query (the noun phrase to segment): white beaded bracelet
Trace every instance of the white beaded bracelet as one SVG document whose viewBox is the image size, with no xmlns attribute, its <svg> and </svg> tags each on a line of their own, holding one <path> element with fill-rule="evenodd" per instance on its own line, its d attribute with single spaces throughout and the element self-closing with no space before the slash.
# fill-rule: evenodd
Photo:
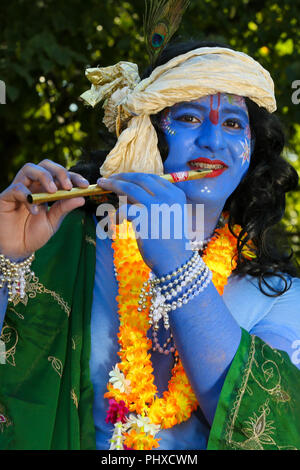
<svg viewBox="0 0 300 470">
<path fill-rule="evenodd" d="M 153 285 L 165 282 L 171 279 L 171 278 L 181 274 L 182 273 L 193 264 L 193 262 L 199 258 L 200 257 L 198 252 L 194 252 L 191 258 L 183 265 L 178 268 L 173 272 L 170 274 L 168 274 L 159 278 L 153 275 L 152 278 Z M 145 285 L 149 283 L 147 282 L 146 281 Z"/>
<path fill-rule="evenodd" d="M 178 281 L 177 278 L 174 282 L 164 286 L 162 288 L 158 287 L 156 288 L 161 291 L 167 291 L 164 293 L 166 300 L 171 300 L 171 298 L 177 296 L 183 289 L 185 287 L 189 284 L 204 271 L 206 266 L 202 259 L 199 256 L 199 260 L 197 264 L 193 265 L 188 269 L 184 275 L 179 276 Z M 168 289 L 170 289 L 169 291 L 168 293 Z"/>
<path fill-rule="evenodd" d="M 26 284 L 25 275 L 30 271 L 31 265 L 35 256 L 34 253 L 26 259 L 21 262 L 13 262 L 2 254 L 0 254 L 0 289 L 7 285 L 8 293 L 8 301 L 12 301 L 13 297 L 18 294 L 22 300 L 25 296 L 25 288 Z"/>
<path fill-rule="evenodd" d="M 157 335 L 161 318 L 167 331 L 170 327 L 169 318 L 169 312 L 173 311 L 187 303 L 205 289 L 211 280 L 212 276 L 211 272 L 202 259 L 197 250 L 188 261 L 183 265 L 170 274 L 158 278 L 151 272 L 149 280 L 144 283 L 140 294 L 138 311 L 146 310 L 147 296 L 151 297 L 151 304 L 149 314 L 149 325 L 151 325 L 153 332 L 153 339 L 155 343 L 154 349 L 165 354 L 171 352 L 175 348 L 171 347 L 168 351 L 167 346 L 171 344 L 172 334 L 163 347 L 159 346 Z M 175 279 L 167 283 L 165 283 L 173 278 Z M 160 286 L 161 282 L 165 284 Z M 181 294 L 182 290 L 185 293 Z"/>
<path fill-rule="evenodd" d="M 168 354 L 176 350 L 175 345 L 173 347 L 171 343 L 173 339 L 172 332 L 163 347 L 159 344 L 157 335 L 159 328 L 159 322 L 162 317 L 164 326 L 167 331 L 170 327 L 169 320 L 169 313 L 173 311 L 187 303 L 206 289 L 212 278 L 212 273 L 202 260 L 200 269 L 195 276 L 193 276 L 186 292 L 171 303 L 167 302 L 167 299 L 161 293 L 161 287 L 154 287 L 154 294 L 151 300 L 152 304 L 150 308 L 149 317 L 149 323 L 154 331 L 152 332 L 154 344 L 153 350 L 163 354 Z M 167 348 L 171 345 L 170 349 Z M 203 265 L 205 266 L 203 270 Z"/>
<path fill-rule="evenodd" d="M 159 307 L 169 295 L 173 296 L 178 294 L 186 284 L 190 282 L 193 277 L 195 269 L 197 270 L 200 262 L 202 266 L 206 266 L 198 253 L 194 253 L 187 263 L 186 263 L 171 274 L 158 278 L 151 272 L 149 280 L 144 283 L 140 294 L 138 311 L 141 311 L 146 308 L 147 296 L 156 297 L 152 303 Z M 179 274 L 178 278 L 164 286 L 160 287 L 157 285 L 164 282 Z M 164 294 L 160 294 L 162 290 L 165 290 Z M 171 289 L 170 293 L 167 289 Z M 147 287 L 150 290 L 147 292 Z M 176 289 L 172 289 L 175 287 L 176 285 Z"/>
<path fill-rule="evenodd" d="M 173 301 L 171 305 L 169 303 L 168 307 L 168 311 L 173 311 L 180 307 L 184 304 L 186 304 L 196 296 L 203 292 L 208 285 L 211 281 L 212 277 L 212 272 L 208 269 L 210 268 L 206 267 L 204 274 L 189 288 L 187 292 L 180 297 L 175 301 Z"/>
<path fill-rule="evenodd" d="M 194 280 L 200 279 L 199 277 L 207 268 L 203 260 L 199 257 L 198 263 L 192 266 L 191 269 L 187 270 L 187 274 L 179 277 L 183 278 L 182 282 L 177 281 L 177 284 L 172 283 L 168 284 L 170 290 L 163 293 L 162 292 L 165 286 L 161 287 L 157 286 L 150 288 L 149 293 L 152 297 L 152 304 L 150 308 L 149 316 L 150 320 L 150 324 L 154 323 L 154 328 L 158 329 L 157 328 L 157 324 L 162 316 L 164 320 L 164 325 L 167 330 L 169 328 L 169 324 L 168 311 L 170 311 L 167 302 L 178 296 L 188 285 L 191 285 L 194 290 L 193 284 Z"/>
<path fill-rule="evenodd" d="M 172 308 L 171 307 L 170 301 L 180 295 L 182 291 L 187 291 L 179 300 L 178 307 L 183 300 L 183 299 L 186 300 L 188 294 L 197 288 L 208 278 L 209 271 L 206 265 L 200 256 L 197 254 L 192 263 L 186 270 L 184 273 L 180 274 L 179 278 L 172 282 L 162 287 L 156 284 L 153 274 L 147 283 L 150 287 L 148 292 L 146 292 L 146 285 L 141 291 L 139 303 L 139 311 L 146 308 L 147 295 L 151 296 L 151 304 L 149 314 L 149 323 L 157 332 L 159 328 L 158 323 L 162 317 L 163 318 L 165 329 L 169 329 L 169 319 L 168 314 Z M 172 304 L 174 306 L 174 300 Z"/>
</svg>

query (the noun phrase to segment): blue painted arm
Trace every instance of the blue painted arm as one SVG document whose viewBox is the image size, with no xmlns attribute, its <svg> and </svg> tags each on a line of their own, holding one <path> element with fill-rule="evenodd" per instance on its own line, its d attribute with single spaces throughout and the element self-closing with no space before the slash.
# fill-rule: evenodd
<svg viewBox="0 0 300 470">
<path fill-rule="evenodd" d="M 209 423 L 212 423 L 225 377 L 240 343 L 241 335 L 241 328 L 233 317 L 212 283 L 210 283 L 206 290 L 187 304 L 171 313 L 170 321 L 176 346 L 185 369 L 198 400 L 200 406 Z"/>
<path fill-rule="evenodd" d="M 2 330 L 4 319 L 7 307 L 8 301 L 8 292 L 6 286 L 1 289 L 0 290 L 0 331 Z"/>
</svg>

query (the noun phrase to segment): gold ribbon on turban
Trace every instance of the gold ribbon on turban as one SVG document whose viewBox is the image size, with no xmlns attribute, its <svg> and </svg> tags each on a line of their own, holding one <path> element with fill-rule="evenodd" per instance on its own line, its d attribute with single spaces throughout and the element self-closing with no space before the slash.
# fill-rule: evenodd
<svg viewBox="0 0 300 470">
<path fill-rule="evenodd" d="M 276 102 L 274 94 L 274 83 L 269 73 L 256 61 L 244 53 L 225 48 L 215 47 L 202 47 L 176 57 L 165 64 L 154 69 L 149 77 L 141 81 L 136 64 L 125 62 L 121 62 L 111 67 L 86 69 L 86 75 L 92 84 L 91 89 L 80 95 L 87 103 L 93 106 L 104 100 L 103 108 L 105 112 L 103 121 L 110 131 L 115 131 L 118 137 L 116 145 L 110 152 L 100 170 L 101 175 L 105 177 L 115 173 L 128 172 L 141 172 L 159 174 L 163 174 L 163 164 L 157 145 L 157 134 L 151 122 L 150 116 L 177 103 L 195 100 L 207 95 L 212 95 L 219 92 L 238 95 L 249 98 L 260 106 L 273 113 L 276 109 Z"/>
</svg>

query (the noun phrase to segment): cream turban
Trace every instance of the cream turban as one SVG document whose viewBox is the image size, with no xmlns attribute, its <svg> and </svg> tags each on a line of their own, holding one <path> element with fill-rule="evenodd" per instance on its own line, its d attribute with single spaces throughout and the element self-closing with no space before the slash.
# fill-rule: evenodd
<svg viewBox="0 0 300 470">
<path fill-rule="evenodd" d="M 108 155 L 100 170 L 101 175 L 106 177 L 113 173 L 130 172 L 139 172 L 163 174 L 163 164 L 157 145 L 157 135 L 149 116 L 155 114 L 166 108 L 180 102 L 195 100 L 207 95 L 215 94 L 219 92 L 238 95 L 250 98 L 253 102 L 273 113 L 276 109 L 276 102 L 274 94 L 274 84 L 268 72 L 256 61 L 246 54 L 225 48 L 215 47 L 203 47 L 191 51 L 185 54 L 175 57 L 165 64 L 156 68 L 148 78 L 140 81 L 137 65 L 127 62 L 121 62 L 111 67 L 86 69 L 87 78 L 93 83 L 91 89 L 80 96 L 89 104 L 94 106 L 99 102 L 105 100 L 103 105 L 105 112 L 103 121 L 110 131 L 116 131 L 118 140 L 115 146 Z"/>
</svg>

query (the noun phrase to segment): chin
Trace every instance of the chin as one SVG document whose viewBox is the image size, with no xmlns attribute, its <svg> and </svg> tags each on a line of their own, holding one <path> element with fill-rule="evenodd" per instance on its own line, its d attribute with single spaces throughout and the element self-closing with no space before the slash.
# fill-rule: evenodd
<svg viewBox="0 0 300 470">
<path fill-rule="evenodd" d="M 185 193 L 188 203 L 196 204 L 196 203 L 209 205 L 211 207 L 215 206 L 217 208 L 223 207 L 225 203 L 228 198 L 233 192 L 228 190 L 230 189 L 222 187 L 222 194 L 220 194 L 220 187 L 218 187 L 218 191 L 215 191 L 213 187 L 208 184 L 206 184 L 197 187 L 191 188 L 181 188 Z M 209 192 L 206 190 L 202 190 L 207 186 Z"/>
</svg>

